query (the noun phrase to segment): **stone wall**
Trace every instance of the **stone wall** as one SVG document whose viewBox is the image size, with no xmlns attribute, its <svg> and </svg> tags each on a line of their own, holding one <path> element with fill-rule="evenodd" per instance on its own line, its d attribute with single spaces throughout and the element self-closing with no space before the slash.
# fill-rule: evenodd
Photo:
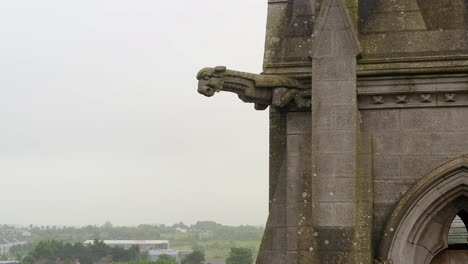
<svg viewBox="0 0 468 264">
<path fill-rule="evenodd" d="M 372 145 L 373 160 L 374 210 L 374 247 L 378 248 L 380 239 L 383 235 L 382 229 L 386 223 L 399 200 L 416 181 L 441 165 L 468 153 L 468 108 L 447 108 L 396 109 L 368 110 L 361 111 L 362 129 L 367 138 L 368 144 Z"/>
</svg>

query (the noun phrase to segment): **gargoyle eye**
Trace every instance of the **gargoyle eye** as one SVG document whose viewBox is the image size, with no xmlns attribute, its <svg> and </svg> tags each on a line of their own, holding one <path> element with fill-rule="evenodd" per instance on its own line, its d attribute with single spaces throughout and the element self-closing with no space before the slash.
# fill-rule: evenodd
<svg viewBox="0 0 468 264">
<path fill-rule="evenodd" d="M 210 79 L 209 76 L 204 76 L 203 79 L 205 80 L 209 80 Z"/>
</svg>

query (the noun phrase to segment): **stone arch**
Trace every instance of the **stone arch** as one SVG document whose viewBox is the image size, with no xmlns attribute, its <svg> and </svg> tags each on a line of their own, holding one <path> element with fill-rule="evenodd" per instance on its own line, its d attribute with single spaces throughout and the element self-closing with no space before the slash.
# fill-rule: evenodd
<svg viewBox="0 0 468 264">
<path fill-rule="evenodd" d="M 417 181 L 413 187 L 404 195 L 394 210 L 386 226 L 378 254 L 380 260 L 388 260 L 383 263 L 407 264 L 429 264 L 435 255 L 448 247 L 448 234 L 450 226 L 456 215 L 462 210 L 468 211 L 468 157 L 462 157 L 443 165 Z"/>
</svg>

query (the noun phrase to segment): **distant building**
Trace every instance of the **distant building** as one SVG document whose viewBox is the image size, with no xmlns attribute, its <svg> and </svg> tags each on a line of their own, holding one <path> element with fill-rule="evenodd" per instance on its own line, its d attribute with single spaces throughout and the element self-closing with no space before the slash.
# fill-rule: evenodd
<svg viewBox="0 0 468 264">
<path fill-rule="evenodd" d="M 133 246 L 138 246 L 140 250 L 144 251 L 157 250 L 168 250 L 169 248 L 169 241 L 167 240 L 102 240 L 102 242 L 111 247 L 117 247 L 121 248 L 128 249 Z M 86 245 L 94 244 L 94 240 L 88 240 L 82 243 Z"/>
<path fill-rule="evenodd" d="M 11 247 L 19 245 L 24 245 L 28 243 L 20 237 L 0 237 L 0 256 L 6 256 L 10 255 L 10 253 Z"/>
</svg>

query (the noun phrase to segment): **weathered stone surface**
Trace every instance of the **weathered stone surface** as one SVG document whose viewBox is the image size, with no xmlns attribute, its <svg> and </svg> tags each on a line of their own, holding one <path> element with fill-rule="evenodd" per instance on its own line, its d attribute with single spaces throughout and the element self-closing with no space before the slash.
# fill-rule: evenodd
<svg viewBox="0 0 468 264">
<path fill-rule="evenodd" d="M 317 226 L 324 227 L 346 227 L 350 226 L 353 227 L 356 223 L 356 203 L 340 203 L 334 202 L 332 203 L 320 203 L 318 206 L 320 210 L 316 216 L 316 221 L 314 222 Z"/>
<path fill-rule="evenodd" d="M 375 134 L 373 138 L 373 142 L 374 152 L 377 155 L 397 155 L 401 153 L 403 148 L 402 143 L 402 135 L 399 133 L 384 133 L 380 134 Z"/>
<path fill-rule="evenodd" d="M 349 173 L 356 170 L 356 162 L 354 157 L 344 154 L 320 154 L 316 156 L 317 162 L 317 177 L 331 178 L 342 177 L 349 177 Z"/>
<path fill-rule="evenodd" d="M 314 183 L 321 187 L 317 192 L 313 194 L 319 202 L 351 202 L 355 201 L 356 195 L 356 181 L 355 177 L 339 178 L 320 177 L 314 178 Z"/>
<path fill-rule="evenodd" d="M 420 155 L 418 156 L 407 156 L 402 160 L 401 169 L 401 175 L 402 179 L 412 180 L 416 181 L 433 170 L 447 162 L 456 158 L 456 156 L 446 155 L 435 156 L 427 155 Z"/>
<path fill-rule="evenodd" d="M 303 133 L 310 134 L 311 132 L 311 120 L 310 113 L 308 112 L 291 112 L 286 115 L 288 115 L 287 124 L 287 133 L 290 134 L 305 134 Z"/>
<path fill-rule="evenodd" d="M 374 203 L 394 203 L 398 201 L 403 195 L 409 187 L 404 181 L 398 180 L 386 180 L 382 181 L 376 180 L 374 182 Z"/>
<path fill-rule="evenodd" d="M 374 158 L 374 178 L 378 180 L 379 179 L 400 179 L 401 177 L 401 173 L 400 156 L 377 155 L 375 155 Z"/>
<path fill-rule="evenodd" d="M 347 252 L 352 250 L 353 246 L 353 240 L 354 232 L 353 228 L 339 227 L 326 227 L 322 228 L 319 228 L 316 230 L 318 241 L 319 250 L 328 251 L 342 251 Z"/>
</svg>

